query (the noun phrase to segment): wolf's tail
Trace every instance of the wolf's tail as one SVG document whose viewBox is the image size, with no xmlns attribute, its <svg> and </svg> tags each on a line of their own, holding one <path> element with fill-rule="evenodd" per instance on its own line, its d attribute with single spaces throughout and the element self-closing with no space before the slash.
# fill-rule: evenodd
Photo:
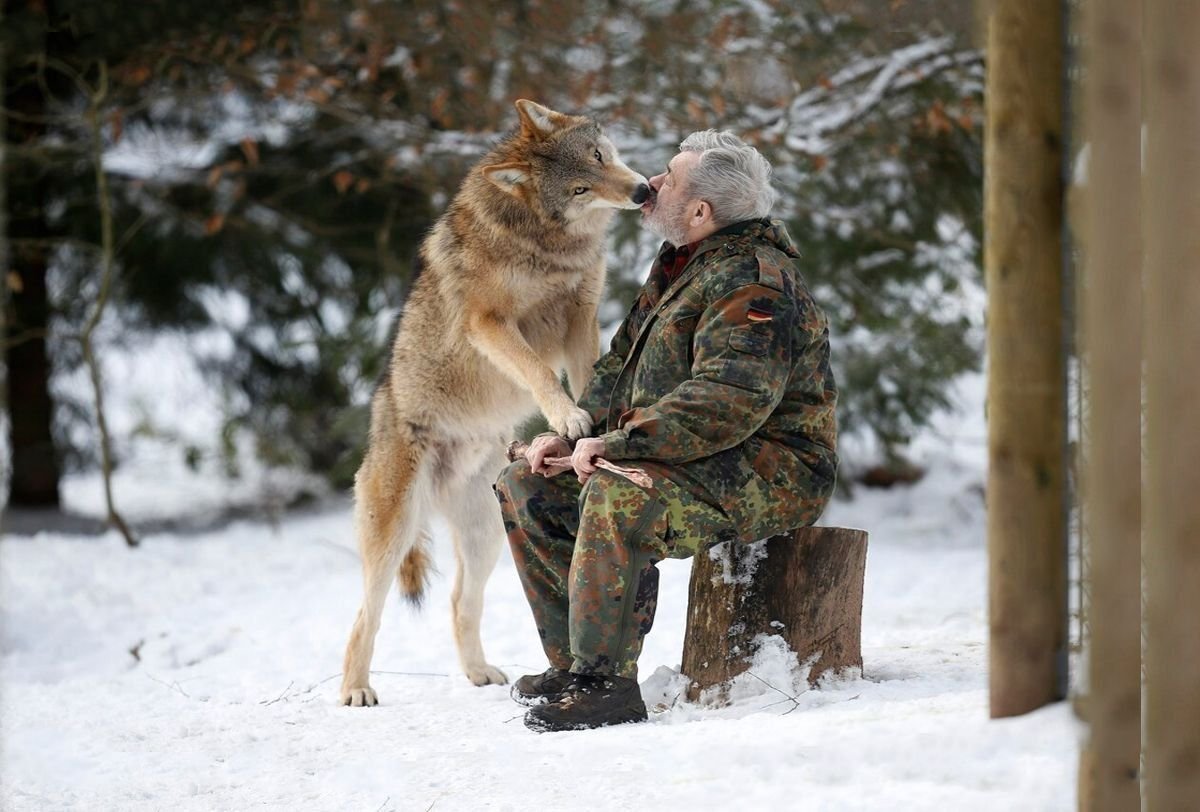
<svg viewBox="0 0 1200 812">
<path fill-rule="evenodd" d="M 413 606 L 420 607 L 422 603 L 430 576 L 434 569 L 429 549 L 430 540 L 427 532 L 420 531 L 401 564 L 397 574 L 397 581 L 401 594 Z"/>
</svg>

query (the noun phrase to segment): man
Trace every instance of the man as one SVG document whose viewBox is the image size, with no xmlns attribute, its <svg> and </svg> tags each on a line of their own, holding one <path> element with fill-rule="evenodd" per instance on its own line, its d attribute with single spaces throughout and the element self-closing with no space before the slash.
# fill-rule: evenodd
<svg viewBox="0 0 1200 812">
<path fill-rule="evenodd" d="M 836 467 L 835 382 L 830 369 L 827 320 L 812 299 L 795 265 L 798 254 L 781 224 L 764 219 L 774 201 L 769 164 L 759 152 L 729 133 L 706 131 L 689 135 L 665 172 L 651 179 L 652 197 L 642 208 L 644 225 L 666 240 L 638 297 L 578 403 L 592 415 L 594 436 L 581 439 L 573 447 L 554 434 L 537 437 L 525 456 L 502 472 L 496 486 L 510 543 L 550 666 L 544 674 L 521 677 L 512 688 L 515 700 L 530 706 L 525 724 L 537 731 L 580 729 L 647 719 L 637 680 L 637 658 L 653 620 L 658 586 L 657 562 L 668 557 L 688 557 L 706 545 L 723 540 L 753 541 L 817 521 L 834 489 Z M 653 482 L 648 489 L 596 466 L 597 457 L 644 470 Z M 547 466 L 546 459 L 570 454 L 571 468 Z"/>
</svg>

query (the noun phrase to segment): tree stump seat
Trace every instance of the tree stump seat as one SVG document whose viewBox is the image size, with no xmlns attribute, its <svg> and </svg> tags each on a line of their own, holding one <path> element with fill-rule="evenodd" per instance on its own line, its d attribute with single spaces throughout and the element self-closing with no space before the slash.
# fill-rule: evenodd
<svg viewBox="0 0 1200 812">
<path fill-rule="evenodd" d="M 722 693 L 730 680 L 748 669 L 758 635 L 780 635 L 802 663 L 814 658 L 807 678 L 812 685 L 825 673 L 862 667 L 861 624 L 868 533 L 862 530 L 831 527 L 803 527 L 786 534 L 751 543 L 723 542 L 696 554 L 689 589 L 688 612 L 681 671 L 689 678 L 688 700 L 696 701 L 706 689 L 722 686 Z"/>
</svg>

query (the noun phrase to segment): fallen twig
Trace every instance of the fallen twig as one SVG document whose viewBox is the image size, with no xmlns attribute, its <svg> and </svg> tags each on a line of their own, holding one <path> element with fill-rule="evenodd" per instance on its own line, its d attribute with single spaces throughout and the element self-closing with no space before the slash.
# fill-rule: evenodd
<svg viewBox="0 0 1200 812">
<path fill-rule="evenodd" d="M 782 715 L 787 715 L 796 710 L 801 705 L 798 701 L 797 696 L 807 693 L 807 689 L 794 696 L 789 694 L 768 682 L 747 669 L 746 673 L 786 698 L 763 707 L 763 709 L 788 701 L 793 702 L 793 707 L 784 712 Z"/>
<path fill-rule="evenodd" d="M 176 691 L 186 698 L 191 699 L 190 695 L 184 691 L 177 681 L 173 681 L 172 683 L 168 683 L 151 675 L 146 672 L 146 676 L 153 681 L 168 688 Z"/>
</svg>

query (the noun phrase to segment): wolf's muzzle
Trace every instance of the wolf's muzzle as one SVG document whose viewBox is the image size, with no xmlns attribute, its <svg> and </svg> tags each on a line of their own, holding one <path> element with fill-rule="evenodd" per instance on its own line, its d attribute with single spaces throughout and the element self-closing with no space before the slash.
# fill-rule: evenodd
<svg viewBox="0 0 1200 812">
<path fill-rule="evenodd" d="M 643 183 L 637 186 L 632 196 L 632 201 L 636 204 L 640 205 L 644 203 L 649 199 L 651 192 L 650 188 L 647 184 Z"/>
</svg>

